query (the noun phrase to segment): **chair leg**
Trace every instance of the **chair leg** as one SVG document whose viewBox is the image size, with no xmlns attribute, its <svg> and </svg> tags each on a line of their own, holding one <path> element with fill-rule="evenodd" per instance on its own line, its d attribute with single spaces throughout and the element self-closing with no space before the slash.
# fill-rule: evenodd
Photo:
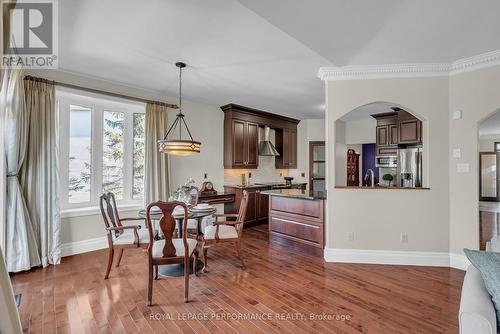
<svg viewBox="0 0 500 334">
<path fill-rule="evenodd" d="M 153 279 L 158 280 L 158 265 L 155 265 L 155 278 Z"/>
<path fill-rule="evenodd" d="M 195 249 L 194 254 L 193 268 L 193 272 L 195 276 L 198 276 L 197 265 L 198 260 L 199 256 L 199 253 L 197 249 Z"/>
<path fill-rule="evenodd" d="M 149 265 L 149 269 L 148 284 L 148 294 L 147 305 L 150 306 L 152 305 L 152 298 L 153 280 L 153 265 L 150 261 Z"/>
<path fill-rule="evenodd" d="M 245 265 L 242 254 L 241 245 L 241 241 L 237 241 L 236 243 L 236 247 L 237 253 L 241 263 L 241 266 L 243 270 L 245 269 Z"/>
<path fill-rule="evenodd" d="M 208 247 L 207 247 L 203 245 L 202 247 L 203 259 L 204 266 L 203 267 L 202 272 L 205 273 L 207 272 L 207 255 Z"/>
<path fill-rule="evenodd" d="M 119 267 L 122 257 L 124 250 L 124 248 L 120 248 L 118 251 L 118 257 L 116 265 L 116 267 Z"/>
<path fill-rule="evenodd" d="M 189 288 L 189 270 L 190 272 L 189 263 L 189 258 L 185 258 L 184 261 L 184 279 L 185 283 L 184 292 L 184 301 L 185 303 L 188 302 Z"/>
<path fill-rule="evenodd" d="M 114 253 L 114 247 L 110 246 L 109 249 L 108 258 L 108 262 L 105 277 L 105 279 L 108 279 L 110 271 L 112 266 Z"/>
</svg>

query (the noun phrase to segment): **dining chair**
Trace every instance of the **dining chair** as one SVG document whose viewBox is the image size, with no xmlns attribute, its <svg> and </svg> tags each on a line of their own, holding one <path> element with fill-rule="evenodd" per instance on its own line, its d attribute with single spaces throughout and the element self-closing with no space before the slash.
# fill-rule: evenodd
<svg viewBox="0 0 500 334">
<path fill-rule="evenodd" d="M 125 248 L 146 248 L 149 242 L 147 230 L 141 229 L 141 225 L 123 225 L 122 222 L 129 221 L 144 221 L 144 218 L 120 218 L 117 208 L 114 194 L 110 192 L 100 195 L 100 208 L 106 229 L 109 249 L 107 269 L 106 270 L 105 279 L 108 279 L 112 264 L 115 250 L 118 250 L 118 258 L 116 263 L 116 267 L 119 267 L 122 257 Z"/>
<path fill-rule="evenodd" d="M 204 236 L 202 241 L 203 263 L 204 261 L 203 272 L 206 272 L 207 264 L 207 257 L 208 247 L 218 243 L 234 243 L 239 260 L 240 260 L 242 269 L 246 269 L 242 255 L 242 232 L 246 214 L 248 201 L 248 192 L 244 190 L 238 214 L 216 214 L 212 216 L 216 219 L 215 220 L 212 225 L 207 226 L 205 229 Z M 228 218 L 235 218 L 235 221 L 229 221 Z M 221 221 L 219 220 L 223 217 L 225 220 Z"/>
<path fill-rule="evenodd" d="M 148 259 L 149 272 L 148 281 L 148 306 L 152 306 L 153 272 L 153 268 L 155 271 L 155 279 L 158 279 L 158 266 L 170 264 L 184 264 L 184 302 L 188 302 L 189 286 L 190 259 L 194 254 L 193 267 L 193 271 L 196 276 L 197 272 L 196 264 L 198 260 L 197 240 L 187 237 L 188 208 L 184 203 L 176 201 L 171 202 L 156 202 L 152 203 L 147 207 L 146 216 L 146 223 L 149 234 Z M 163 215 L 159 222 L 160 228 L 163 233 L 163 239 L 159 240 L 154 240 L 154 232 L 151 220 L 150 212 L 153 207 L 159 208 Z M 174 233 L 176 226 L 176 222 L 172 215 L 174 209 L 179 206 L 184 209 L 184 217 L 182 227 L 182 238 L 173 238 Z"/>
</svg>

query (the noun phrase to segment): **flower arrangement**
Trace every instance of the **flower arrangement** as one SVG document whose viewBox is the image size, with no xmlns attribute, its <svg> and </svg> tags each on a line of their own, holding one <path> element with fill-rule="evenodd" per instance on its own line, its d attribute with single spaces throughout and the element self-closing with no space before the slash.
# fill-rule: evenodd
<svg viewBox="0 0 500 334">
<path fill-rule="evenodd" d="M 191 188 L 195 183 L 195 180 L 192 178 L 188 178 L 186 182 L 182 185 L 178 187 L 177 188 L 169 199 L 169 201 L 181 201 L 187 204 L 191 202 L 192 198 L 189 192 Z"/>
</svg>

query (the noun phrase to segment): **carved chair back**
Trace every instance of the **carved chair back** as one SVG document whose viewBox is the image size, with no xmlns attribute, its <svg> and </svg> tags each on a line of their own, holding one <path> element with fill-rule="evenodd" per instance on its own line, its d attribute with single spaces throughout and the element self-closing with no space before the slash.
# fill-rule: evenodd
<svg viewBox="0 0 500 334">
<path fill-rule="evenodd" d="M 237 221 L 242 222 L 241 224 L 237 224 L 236 227 L 235 227 L 238 233 L 238 238 L 241 238 L 244 223 L 247 209 L 248 199 L 248 192 L 245 190 L 242 197 L 238 214 Z"/>
<path fill-rule="evenodd" d="M 100 208 L 101 212 L 106 228 L 113 227 L 118 227 L 122 226 L 118 213 L 115 197 L 113 193 L 109 192 L 101 195 L 100 198 Z M 118 236 L 123 232 L 116 230 L 114 230 L 115 236 Z"/>
<path fill-rule="evenodd" d="M 159 225 L 164 237 L 165 242 L 163 250 L 163 258 L 170 258 L 183 256 L 187 255 L 189 257 L 188 251 L 183 254 L 176 254 L 176 250 L 172 241 L 174 231 L 176 227 L 175 219 L 171 216 L 176 207 L 181 206 L 184 210 L 184 217 L 182 227 L 182 238 L 185 251 L 189 249 L 186 235 L 187 235 L 188 209 L 186 205 L 182 202 L 175 201 L 169 202 L 164 202 L 160 201 L 151 203 L 147 208 L 146 215 L 146 220 L 149 236 L 149 240 L 148 254 L 150 258 L 152 258 L 154 238 L 154 233 L 150 215 L 151 209 L 155 207 L 159 208 L 162 212 L 163 216 L 160 220 Z"/>
</svg>

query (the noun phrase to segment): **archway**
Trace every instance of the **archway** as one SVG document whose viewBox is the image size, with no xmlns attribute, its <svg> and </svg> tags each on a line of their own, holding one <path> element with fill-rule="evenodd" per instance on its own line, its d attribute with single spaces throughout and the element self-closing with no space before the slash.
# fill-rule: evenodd
<svg viewBox="0 0 500 334">
<path fill-rule="evenodd" d="M 427 178 L 428 172 L 428 139 L 427 132 L 428 124 L 422 116 L 397 103 L 377 101 L 357 107 L 335 121 L 335 186 L 340 187 L 372 186 L 391 187 L 427 187 L 429 183 Z"/>
<path fill-rule="evenodd" d="M 496 110 L 478 123 L 478 145 L 479 175 L 478 179 L 479 195 L 479 245 L 481 250 L 485 250 L 489 241 L 495 236 L 499 235 L 500 213 L 500 130 L 500 110 Z"/>
</svg>

